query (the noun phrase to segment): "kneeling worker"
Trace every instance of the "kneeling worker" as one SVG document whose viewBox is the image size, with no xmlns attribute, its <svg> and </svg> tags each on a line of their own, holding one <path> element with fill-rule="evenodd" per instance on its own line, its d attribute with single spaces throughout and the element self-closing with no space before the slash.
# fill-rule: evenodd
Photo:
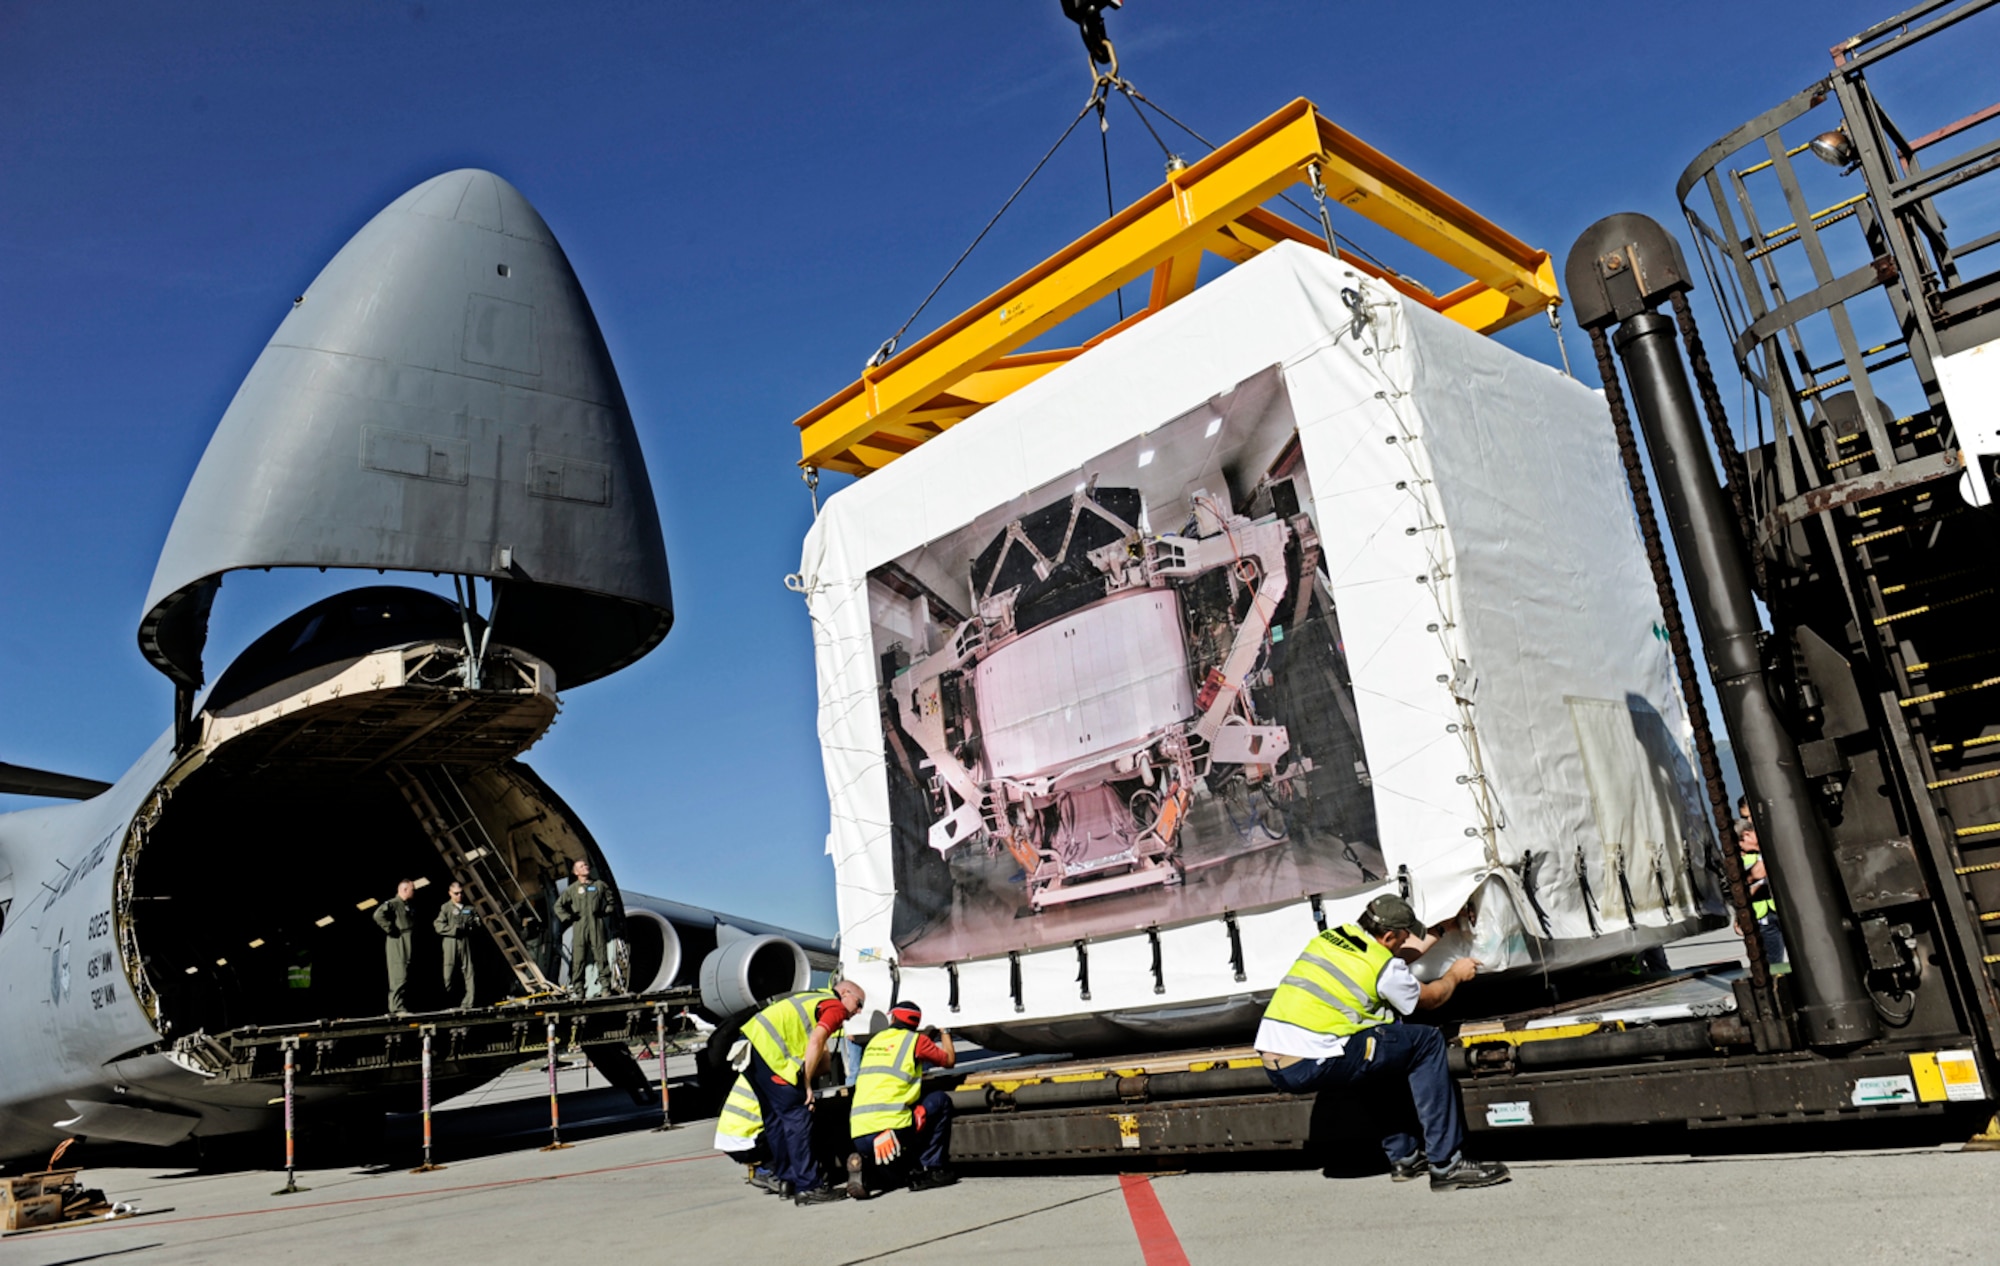
<svg viewBox="0 0 2000 1266">
<path fill-rule="evenodd" d="M 771 1169 L 780 1182 L 788 1185 L 797 1205 L 816 1204 L 846 1197 L 844 1187 L 824 1182 L 812 1145 L 813 1081 L 825 1064 L 828 1042 L 852 1014 L 859 1014 L 866 993 L 853 981 L 843 981 L 833 990 L 806 991 L 780 997 L 752 1016 L 742 1027 L 750 1046 L 748 1073 L 762 1115 Z"/>
<path fill-rule="evenodd" d="M 879 1180 L 892 1169 L 907 1171 L 910 1190 L 922 1190 L 956 1183 L 956 1176 L 947 1167 L 952 1106 L 948 1091 L 922 1092 L 922 1071 L 925 1066 L 948 1069 L 955 1065 L 955 1047 L 948 1032 L 920 1032 L 921 1010 L 915 1002 L 900 1001 L 890 1010 L 890 1025 L 869 1040 L 861 1060 L 850 1112 L 850 1129 L 855 1150 L 848 1158 L 847 1189 L 850 1198 L 866 1198 L 871 1163 Z"/>
<path fill-rule="evenodd" d="M 1379 1100 L 1389 1092 L 1378 1084 L 1394 1078 L 1403 1082 L 1391 1102 L 1399 1119 L 1395 1130 L 1382 1139 L 1394 1181 L 1409 1181 L 1429 1169 L 1432 1190 L 1483 1187 L 1508 1180 L 1505 1165 L 1472 1161 L 1460 1151 L 1465 1132 L 1462 1106 L 1447 1065 L 1444 1040 L 1436 1028 L 1399 1022 L 1400 1017 L 1441 1006 L 1478 968 L 1469 957 L 1455 960 L 1440 979 L 1421 985 L 1396 950 L 1428 931 L 1405 900 L 1388 894 L 1372 900 L 1356 922 L 1322 932 L 1311 941 L 1273 995 L 1254 1042 L 1274 1087 L 1297 1094 L 1351 1086 L 1368 1086 Z M 1402 1104 L 1411 1103 L 1425 1135 L 1421 1141 L 1406 1130 L 1411 1113 Z"/>
</svg>

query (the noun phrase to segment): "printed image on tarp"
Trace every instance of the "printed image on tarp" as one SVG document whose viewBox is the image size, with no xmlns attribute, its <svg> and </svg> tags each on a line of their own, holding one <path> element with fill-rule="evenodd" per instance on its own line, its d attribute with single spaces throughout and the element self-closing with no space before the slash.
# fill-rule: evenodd
<svg viewBox="0 0 2000 1266">
<path fill-rule="evenodd" d="M 896 895 L 892 935 L 903 962 L 932 965 L 1205 918 L 1360 888 L 1385 874 L 1349 676 L 1320 551 L 1311 486 L 1281 374 L 1274 368 L 871 572 L 869 590 L 890 795 Z"/>
</svg>

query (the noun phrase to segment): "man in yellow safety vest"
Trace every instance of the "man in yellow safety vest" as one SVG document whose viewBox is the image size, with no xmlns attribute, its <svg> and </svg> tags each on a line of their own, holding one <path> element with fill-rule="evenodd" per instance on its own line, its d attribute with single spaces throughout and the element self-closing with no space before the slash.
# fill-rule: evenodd
<svg viewBox="0 0 2000 1266">
<path fill-rule="evenodd" d="M 738 1075 L 718 1113 L 713 1144 L 714 1148 L 733 1162 L 745 1166 L 747 1182 L 773 1194 L 782 1194 L 781 1184 L 768 1167 L 769 1153 L 764 1141 L 764 1127 L 761 1107 L 747 1075 Z"/>
<path fill-rule="evenodd" d="M 1787 961 L 1786 949 L 1775 908 L 1775 901 L 1766 866 L 1762 860 L 1760 843 L 1754 823 L 1745 815 L 1740 818 L 1737 828 L 1740 863 L 1743 867 L 1753 915 L 1768 964 L 1775 967 Z"/>
<path fill-rule="evenodd" d="M 892 1004 L 889 1026 L 870 1039 L 863 1054 L 851 1101 L 849 1128 L 854 1148 L 847 1161 L 847 1194 L 854 1199 L 866 1198 L 871 1175 L 882 1186 L 893 1173 L 907 1173 L 907 1186 L 914 1191 L 950 1185 L 958 1180 L 947 1167 L 952 1106 L 948 1091 L 922 1092 L 922 1075 L 924 1067 L 951 1068 L 955 1063 L 955 1047 L 948 1031 L 921 1030 L 922 1012 L 916 1003 L 905 1000 Z"/>
<path fill-rule="evenodd" d="M 1412 1013 L 1441 1006 L 1478 968 L 1472 958 L 1455 959 L 1438 979 L 1422 985 L 1395 951 L 1429 931 L 1405 899 L 1386 894 L 1371 901 L 1355 922 L 1328 929 L 1312 939 L 1274 993 L 1254 1041 L 1271 1083 L 1283 1092 L 1302 1094 L 1335 1087 L 1368 1086 L 1372 1105 L 1390 1110 L 1395 1120 L 1382 1142 L 1394 1181 L 1414 1180 L 1428 1168 L 1432 1190 L 1483 1187 L 1508 1180 L 1505 1165 L 1472 1161 L 1461 1150 L 1465 1130 L 1462 1105 L 1449 1074 L 1444 1041 L 1437 1028 L 1401 1022 Z M 1422 1125 L 1422 1140 L 1409 1133 L 1412 1115 Z"/>
<path fill-rule="evenodd" d="M 813 1081 L 825 1065 L 828 1045 L 832 1037 L 865 1003 L 865 992 L 853 981 L 844 981 L 831 990 L 806 991 L 781 996 L 751 1016 L 742 1028 L 750 1047 L 747 1073 L 759 1104 L 772 1171 L 800 1206 L 845 1198 L 845 1187 L 824 1181 L 812 1146 Z"/>
</svg>

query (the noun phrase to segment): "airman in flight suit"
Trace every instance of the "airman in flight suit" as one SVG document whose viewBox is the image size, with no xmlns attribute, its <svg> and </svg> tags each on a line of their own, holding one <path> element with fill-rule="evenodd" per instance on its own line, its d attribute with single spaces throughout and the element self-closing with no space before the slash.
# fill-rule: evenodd
<svg viewBox="0 0 2000 1266">
<path fill-rule="evenodd" d="M 592 878 L 590 861 L 579 859 L 572 866 L 574 880 L 557 902 L 556 913 L 561 926 L 574 927 L 570 941 L 572 989 L 581 984 L 584 997 L 598 997 L 612 985 L 609 957 L 609 926 L 615 905 L 614 889 L 608 882 Z"/>
<path fill-rule="evenodd" d="M 448 888 L 448 901 L 440 908 L 434 921 L 434 930 L 441 939 L 445 996 L 449 999 L 452 995 L 455 976 L 459 984 L 460 996 L 459 1007 L 470 1010 L 475 1004 L 475 986 L 473 957 L 474 937 L 481 924 L 479 913 L 465 902 L 462 885 L 455 881 Z"/>
<path fill-rule="evenodd" d="M 385 935 L 385 948 L 388 979 L 388 1008 L 390 1014 L 407 1014 L 407 976 L 412 954 L 414 921 L 408 904 L 415 891 L 414 881 L 405 879 L 398 882 L 395 896 L 375 907 L 372 918 Z"/>
</svg>

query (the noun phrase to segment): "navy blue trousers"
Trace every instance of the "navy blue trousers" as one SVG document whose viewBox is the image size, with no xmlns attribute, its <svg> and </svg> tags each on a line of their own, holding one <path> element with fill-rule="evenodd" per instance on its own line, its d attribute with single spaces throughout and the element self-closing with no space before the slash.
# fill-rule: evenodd
<svg viewBox="0 0 2000 1266">
<path fill-rule="evenodd" d="M 1768 964 L 1777 965 L 1787 961 L 1787 953 L 1782 933 L 1777 916 L 1773 913 L 1757 921 L 1758 932 L 1762 942 Z"/>
<path fill-rule="evenodd" d="M 1281 1069 L 1266 1069 L 1270 1081 L 1281 1091 L 1298 1094 L 1365 1086 L 1368 1094 L 1350 1096 L 1355 1103 L 1382 1114 L 1379 1119 L 1387 1128 L 1381 1142 L 1390 1161 L 1408 1160 L 1421 1146 L 1434 1166 L 1442 1167 L 1458 1154 L 1465 1132 L 1462 1106 L 1447 1065 L 1445 1043 L 1438 1030 L 1428 1026 L 1396 1023 L 1375 1026 L 1349 1037 L 1341 1056 L 1320 1060 L 1304 1060 Z M 1421 1124 L 1422 1142 L 1408 1127 Z"/>
<path fill-rule="evenodd" d="M 913 1163 L 927 1169 L 944 1168 L 948 1159 L 953 1108 L 949 1091 L 933 1091 L 923 1096 L 917 1107 L 922 1120 L 921 1126 L 914 1124 L 896 1131 L 903 1148 L 902 1157 L 888 1170 L 908 1169 Z M 863 1159 L 864 1169 L 873 1177 L 879 1172 L 874 1160 L 873 1135 L 853 1137 L 853 1146 Z"/>
<path fill-rule="evenodd" d="M 768 1169 L 778 1179 L 792 1183 L 797 1191 L 806 1191 L 821 1185 L 820 1173 L 812 1148 L 812 1112 L 807 1106 L 803 1088 L 779 1078 L 753 1047 L 747 1075 L 760 1106 L 764 1125 L 763 1141 L 769 1152 Z"/>
</svg>

